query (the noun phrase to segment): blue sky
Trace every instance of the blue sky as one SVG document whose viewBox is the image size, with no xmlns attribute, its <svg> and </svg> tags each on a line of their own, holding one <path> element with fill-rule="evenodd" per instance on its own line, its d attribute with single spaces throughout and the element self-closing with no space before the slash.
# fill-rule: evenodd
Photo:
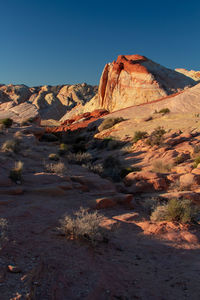
<svg viewBox="0 0 200 300">
<path fill-rule="evenodd" d="M 51 85 L 86 82 L 90 84 L 98 84 L 104 65 L 116 59 L 119 54 L 142 54 L 163 65 L 170 68 L 183 67 L 183 68 L 200 70 L 200 1 L 179 1 L 175 0 L 161 1 L 154 0 L 150 1 L 108 1 L 69 1 L 59 0 L 55 1 L 49 0 L 10 0 L 4 1 L 0 0 L 1 7 L 0 30 L 0 83 L 26 84 L 30 86 L 49 84 Z"/>
</svg>

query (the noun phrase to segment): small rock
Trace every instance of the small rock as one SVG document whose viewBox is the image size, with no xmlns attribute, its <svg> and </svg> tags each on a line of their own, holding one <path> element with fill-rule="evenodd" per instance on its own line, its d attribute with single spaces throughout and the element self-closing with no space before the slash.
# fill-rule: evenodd
<svg viewBox="0 0 200 300">
<path fill-rule="evenodd" d="M 12 273 L 21 273 L 22 271 L 18 266 L 10 265 L 8 265 L 8 271 Z"/>
</svg>

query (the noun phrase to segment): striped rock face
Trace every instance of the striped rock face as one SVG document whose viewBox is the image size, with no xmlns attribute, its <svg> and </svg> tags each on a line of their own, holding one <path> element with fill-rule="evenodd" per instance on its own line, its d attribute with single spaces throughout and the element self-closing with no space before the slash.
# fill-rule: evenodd
<svg viewBox="0 0 200 300">
<path fill-rule="evenodd" d="M 104 108 L 112 112 L 116 110 L 134 105 L 150 102 L 178 92 L 188 87 L 195 85 L 197 83 L 193 79 L 185 75 L 170 69 L 164 67 L 143 56 L 137 55 L 119 55 L 116 61 L 106 64 L 101 77 L 98 94 L 98 103 L 100 108 Z"/>
</svg>

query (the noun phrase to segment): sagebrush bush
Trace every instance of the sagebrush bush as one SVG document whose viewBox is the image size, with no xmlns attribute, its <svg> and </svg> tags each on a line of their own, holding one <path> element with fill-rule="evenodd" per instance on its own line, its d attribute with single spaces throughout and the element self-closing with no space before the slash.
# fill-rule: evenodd
<svg viewBox="0 0 200 300">
<path fill-rule="evenodd" d="M 74 164 L 81 164 L 79 165 L 85 164 L 91 161 L 92 159 L 92 155 L 90 153 L 86 152 L 83 153 L 81 152 L 77 153 L 70 153 L 66 155 L 68 156 L 66 156 L 68 161 Z"/>
<path fill-rule="evenodd" d="M 146 140 L 146 143 L 151 146 L 158 145 L 162 145 L 164 140 L 163 136 L 166 132 L 163 128 L 159 126 L 159 127 L 156 128 L 150 135 Z"/>
<path fill-rule="evenodd" d="M 22 178 L 23 162 L 19 161 L 15 163 L 15 167 L 14 168 L 10 170 L 9 178 L 16 183 L 19 183 L 17 182 L 21 183 L 21 182 L 23 178 Z"/>
<path fill-rule="evenodd" d="M 168 203 L 164 205 L 158 206 L 156 208 L 152 214 L 151 216 L 151 220 L 154 221 L 163 221 L 161 220 L 173 221 L 181 223 L 194 223 L 198 221 L 199 219 L 199 210 L 191 201 L 186 199 L 182 200 L 179 200 L 175 198 L 171 199 L 170 199 Z"/>
<path fill-rule="evenodd" d="M 104 120 L 98 128 L 99 130 L 100 131 L 108 129 L 112 127 L 116 124 L 121 122 L 125 120 L 121 117 L 116 117 L 118 118 L 108 118 Z"/>
<path fill-rule="evenodd" d="M 6 119 L 1 119 L 0 122 L 0 124 L 2 124 L 7 128 L 11 127 L 13 123 L 13 120 L 9 118 L 4 118 Z"/>
<path fill-rule="evenodd" d="M 172 165 L 173 164 L 165 164 L 162 160 L 158 160 L 154 162 L 153 165 L 152 171 L 158 173 L 166 173 L 171 171 Z"/>
<path fill-rule="evenodd" d="M 86 168 L 90 171 L 97 174 L 102 175 L 103 173 L 103 165 L 101 163 L 97 164 L 94 164 L 90 162 L 87 163 L 82 165 L 82 167 Z"/>
<path fill-rule="evenodd" d="M 20 143 L 19 139 L 12 139 L 5 141 L 2 146 L 2 148 L 1 148 L 3 152 L 12 152 L 16 153 L 19 152 L 20 148 Z"/>
<path fill-rule="evenodd" d="M 96 211 L 94 212 L 89 212 L 88 209 L 85 209 L 81 207 L 80 210 L 76 211 L 73 215 L 74 216 L 65 215 L 65 216 L 61 221 L 60 219 L 60 224 L 59 231 L 63 234 L 68 238 L 75 239 L 84 239 L 94 244 L 98 241 L 102 241 L 104 237 L 103 233 L 103 229 L 100 226 L 101 221 L 103 220 L 103 216 Z"/>
<path fill-rule="evenodd" d="M 133 138 L 133 142 L 136 143 L 138 141 L 147 137 L 147 132 L 145 131 L 136 131 Z"/>
<path fill-rule="evenodd" d="M 64 164 L 65 163 L 60 162 L 59 163 L 55 163 L 47 164 L 45 166 L 46 171 L 50 173 L 54 173 L 60 175 L 64 175 L 66 170 L 66 168 Z"/>
</svg>

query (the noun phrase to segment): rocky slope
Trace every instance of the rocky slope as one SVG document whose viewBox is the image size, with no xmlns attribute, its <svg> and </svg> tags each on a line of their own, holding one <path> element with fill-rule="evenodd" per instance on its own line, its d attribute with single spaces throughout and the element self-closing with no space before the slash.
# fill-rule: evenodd
<svg viewBox="0 0 200 300">
<path fill-rule="evenodd" d="M 184 132 L 171 130 L 163 135 L 162 143 L 153 146 L 147 145 L 145 139 L 132 143 L 134 127 L 133 119 L 126 120 L 101 132 L 101 138 L 96 136 L 100 119 L 106 112 L 101 111 L 90 119 L 91 113 L 66 122 L 69 132 L 63 132 L 62 138 L 66 143 L 65 153 L 60 154 L 60 141 L 45 133 L 44 128 L 28 125 L 19 127 L 15 123 L 10 129 L 1 128 L 0 151 L 0 227 L 1 231 L 0 242 L 0 285 L 1 299 L 42 299 L 95 299 L 99 300 L 112 299 L 165 299 L 169 300 L 180 299 L 199 299 L 199 263 L 200 237 L 198 224 L 191 226 L 166 221 L 154 222 L 149 219 L 152 207 L 175 197 L 180 201 L 187 198 L 200 206 L 200 166 L 192 166 L 200 148 L 200 133 L 192 129 Z M 101 227 L 105 235 L 105 239 L 92 245 L 89 240 L 65 236 L 57 230 L 65 214 L 72 216 L 81 206 L 89 208 L 89 214 L 97 209 L 102 215 Z M 17 160 L 23 162 L 22 179 L 15 182 L 8 177 Z M 118 182 L 110 179 L 121 166 L 133 169 Z M 99 176 L 101 170 L 100 166 L 106 159 L 110 161 L 110 173 L 103 177 Z M 122 128 L 126 128 L 128 121 L 132 122 L 132 136 L 120 136 Z M 169 112 L 168 116 L 156 115 L 159 125 L 163 125 L 166 118 L 168 123 L 171 115 L 176 114 Z M 174 167 L 163 169 L 153 164 L 156 160 L 162 161 L 164 166 L 174 163 Z M 154 120 L 140 120 L 140 126 L 148 126 Z M 16 151 L 9 147 L 8 140 L 15 141 L 17 147 Z M 80 156 L 85 160 L 81 161 L 77 146 L 85 148 Z M 57 154 L 57 160 L 52 160 L 52 154 Z M 104 138 L 119 135 L 116 139 Z M 194 124 L 199 117 L 192 117 Z M 120 160 L 120 165 L 112 158 Z M 179 162 L 176 157 L 182 158 Z M 93 120 L 93 124 L 88 122 Z"/>
</svg>

